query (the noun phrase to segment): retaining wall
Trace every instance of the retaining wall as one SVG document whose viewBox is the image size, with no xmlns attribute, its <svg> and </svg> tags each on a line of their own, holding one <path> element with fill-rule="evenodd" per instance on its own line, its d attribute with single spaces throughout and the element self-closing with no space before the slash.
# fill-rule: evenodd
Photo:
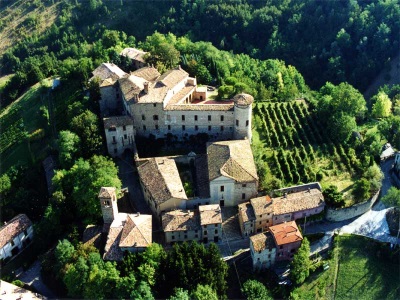
<svg viewBox="0 0 400 300">
<path fill-rule="evenodd" d="M 378 198 L 380 193 L 380 189 L 376 194 L 367 201 L 366 201 L 362 203 L 356 204 L 350 207 L 346 208 L 339 209 L 327 208 L 325 218 L 329 221 L 337 222 L 350 219 L 361 215 L 368 211 L 371 208 Z"/>
</svg>

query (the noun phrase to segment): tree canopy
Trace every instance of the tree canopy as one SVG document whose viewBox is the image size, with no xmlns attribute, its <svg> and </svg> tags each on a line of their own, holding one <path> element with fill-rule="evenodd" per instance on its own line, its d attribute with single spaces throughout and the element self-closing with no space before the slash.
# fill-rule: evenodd
<svg viewBox="0 0 400 300">
<path fill-rule="evenodd" d="M 392 207 L 392 206 L 400 208 L 400 190 L 393 186 L 388 190 L 387 194 L 380 200 L 387 206 L 390 207 Z"/>
<path fill-rule="evenodd" d="M 241 290 L 243 294 L 246 298 L 248 300 L 266 300 L 270 299 L 272 300 L 273 298 L 270 293 L 265 286 L 265 285 L 260 282 L 256 280 L 247 280 L 243 285 L 242 290 Z"/>
<path fill-rule="evenodd" d="M 299 285 L 303 283 L 309 275 L 310 261 L 309 254 L 310 256 L 310 246 L 309 242 L 307 238 L 304 238 L 300 247 L 297 252 L 294 256 L 293 260 L 291 263 L 291 270 L 290 277 L 292 280 L 294 284 Z"/>
</svg>

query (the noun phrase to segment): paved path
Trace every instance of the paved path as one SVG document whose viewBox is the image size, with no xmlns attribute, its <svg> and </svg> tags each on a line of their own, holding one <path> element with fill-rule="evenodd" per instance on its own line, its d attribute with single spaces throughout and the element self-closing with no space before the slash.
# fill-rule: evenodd
<svg viewBox="0 0 400 300">
<path fill-rule="evenodd" d="M 26 272 L 22 273 L 20 277 L 18 279 L 27 284 L 35 288 L 37 292 L 46 297 L 50 299 L 53 299 L 57 297 L 53 294 L 53 293 L 43 282 L 41 275 L 41 265 L 39 260 L 36 260 L 33 264 Z"/>
</svg>

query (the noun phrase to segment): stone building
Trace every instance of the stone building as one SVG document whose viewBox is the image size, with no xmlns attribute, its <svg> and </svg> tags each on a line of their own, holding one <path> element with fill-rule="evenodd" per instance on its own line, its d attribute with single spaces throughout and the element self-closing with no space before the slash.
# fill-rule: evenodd
<svg viewBox="0 0 400 300">
<path fill-rule="evenodd" d="M 302 235 L 294 221 L 284 223 L 269 227 L 269 231 L 272 235 L 274 239 L 276 246 L 276 261 L 288 260 L 292 260 L 295 253 L 300 246 L 303 239 Z"/>
<path fill-rule="evenodd" d="M 187 210 L 173 210 L 162 214 L 162 225 L 165 236 L 165 242 L 168 243 L 190 241 L 200 241 L 202 236 L 201 233 L 201 227 L 199 221 L 199 215 L 193 211 Z"/>
<path fill-rule="evenodd" d="M 133 150 L 135 146 L 134 138 L 135 134 L 133 126 L 131 117 L 127 116 L 120 116 L 116 117 L 103 118 L 107 145 L 108 152 L 113 157 L 121 155 L 127 148 Z"/>
<path fill-rule="evenodd" d="M 318 182 L 281 189 L 276 191 L 284 195 L 282 196 L 272 198 L 273 204 L 273 225 L 274 225 L 307 217 L 323 212 L 325 205 L 324 199 L 321 188 Z"/>
<path fill-rule="evenodd" d="M 208 174 L 210 193 L 210 203 L 222 206 L 236 206 L 240 203 L 247 201 L 257 194 L 258 184 L 258 178 L 253 156 L 250 146 L 249 140 L 235 140 L 233 141 L 225 141 L 210 143 L 207 146 Z"/>
<path fill-rule="evenodd" d="M 24 214 L 20 214 L 15 217 L 9 221 L 4 224 L 0 229 L 0 260 L 3 260 L 7 258 L 10 258 L 17 254 L 32 240 L 33 236 L 33 229 L 31 220 Z"/>
<path fill-rule="evenodd" d="M 253 270 L 263 270 L 270 267 L 275 264 L 276 252 L 276 247 L 274 239 L 270 232 L 263 232 L 250 237 L 250 251 L 253 263 Z"/>
<path fill-rule="evenodd" d="M 220 205 L 200 205 L 198 209 L 192 210 L 179 209 L 166 212 L 162 214 L 162 226 L 165 236 L 165 242 L 169 244 L 169 243 L 189 241 L 203 241 L 204 243 L 213 242 L 217 243 L 222 240 L 222 215 Z"/>
<path fill-rule="evenodd" d="M 220 206 L 217 203 L 212 205 L 205 205 L 199 206 L 200 223 L 202 230 L 203 242 L 206 243 L 210 241 L 217 243 L 222 239 L 222 215 Z"/>
<path fill-rule="evenodd" d="M 101 187 L 98 198 L 99 197 L 104 223 L 103 232 L 107 237 L 103 257 L 104 260 L 118 261 L 122 260 L 124 251 L 137 252 L 143 252 L 152 242 L 152 215 L 143 215 L 139 213 L 133 214 L 120 213 L 118 210 L 116 193 L 116 189 L 112 187 Z"/>
<path fill-rule="evenodd" d="M 320 213 L 324 210 L 325 204 L 322 192 L 318 182 L 290 187 L 274 191 L 274 193 L 278 193 L 284 195 L 275 197 L 265 196 L 250 199 L 250 202 L 243 203 L 239 207 L 239 220 L 241 231 L 243 236 L 247 236 L 255 232 L 262 232 L 267 230 L 270 226 L 311 216 Z"/>
<path fill-rule="evenodd" d="M 127 74 L 112 64 L 104 63 L 93 72 L 94 76 L 100 78 L 100 108 L 102 116 L 121 115 L 121 114 L 131 116 L 135 134 L 143 136 L 153 135 L 157 138 L 174 137 L 179 140 L 187 139 L 190 135 L 207 134 L 211 140 L 247 139 L 251 141 L 251 123 L 253 96 L 246 94 L 239 94 L 228 100 L 216 101 L 209 98 L 209 90 L 215 89 L 203 86 L 198 86 L 196 78 L 190 77 L 188 73 L 179 67 L 173 69 L 161 74 L 153 67 L 145 67 Z"/>
<path fill-rule="evenodd" d="M 162 157 L 158 157 L 156 158 L 152 158 L 137 167 L 141 185 L 144 197 L 155 216 L 161 217 L 161 213 L 177 209 L 186 209 L 187 201 L 188 199 L 184 190 L 182 182 L 175 162 L 173 159 Z"/>
<path fill-rule="evenodd" d="M 146 65 L 145 59 L 144 58 L 146 54 L 148 54 L 149 53 L 135 48 L 124 48 L 120 54 L 121 55 L 127 57 L 129 57 L 132 61 L 132 63 L 135 68 L 135 69 L 139 69 L 145 67 Z"/>
</svg>

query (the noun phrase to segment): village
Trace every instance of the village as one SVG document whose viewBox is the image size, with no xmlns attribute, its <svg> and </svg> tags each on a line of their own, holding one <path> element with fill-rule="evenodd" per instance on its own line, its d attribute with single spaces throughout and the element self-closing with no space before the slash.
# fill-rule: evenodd
<svg viewBox="0 0 400 300">
<path fill-rule="evenodd" d="M 326 212 L 326 205 L 320 183 L 314 182 L 272 190 L 267 193 L 259 193 L 259 181 L 251 147 L 252 137 L 252 106 L 254 99 L 250 94 L 240 93 L 229 99 L 215 101 L 216 87 L 198 85 L 196 80 L 179 66 L 161 74 L 153 67 L 145 64 L 143 56 L 147 53 L 128 47 L 120 54 L 130 57 L 137 68 L 134 72 L 126 73 L 113 63 L 103 63 L 93 71 L 93 77 L 89 80 L 98 82 L 101 96 L 99 103 L 109 155 L 119 160 L 120 165 L 130 165 L 122 179 L 125 187 L 122 192 L 111 186 L 101 187 L 98 194 L 98 202 L 102 212 L 103 224 L 90 225 L 84 230 L 82 242 L 96 245 L 105 261 L 122 261 L 125 251 L 136 253 L 142 252 L 154 242 L 169 248 L 175 243 L 194 241 L 205 244 L 216 243 L 219 247 L 224 260 L 235 260 L 235 256 L 246 252 L 250 254 L 253 271 L 257 272 L 279 266 L 279 284 L 292 285 L 287 276 L 290 262 L 301 245 L 306 225 L 323 220 L 340 221 L 353 218 L 367 212 L 377 199 L 378 192 L 365 206 L 345 217 L 336 217 L 337 212 Z M 206 154 L 198 154 L 192 151 L 184 155 L 175 155 L 152 157 L 139 157 L 137 137 L 169 138 L 173 143 L 207 136 Z M 8 222 L 0 230 L 0 259 L 6 259 L 15 255 L 34 237 L 32 223 L 23 213 Z M 393 166 L 394 176 L 398 176 L 400 168 L 400 155 L 390 152 L 390 156 L 396 156 Z M 326 244 L 311 253 L 315 256 L 330 249 L 330 239 Z"/>
</svg>

